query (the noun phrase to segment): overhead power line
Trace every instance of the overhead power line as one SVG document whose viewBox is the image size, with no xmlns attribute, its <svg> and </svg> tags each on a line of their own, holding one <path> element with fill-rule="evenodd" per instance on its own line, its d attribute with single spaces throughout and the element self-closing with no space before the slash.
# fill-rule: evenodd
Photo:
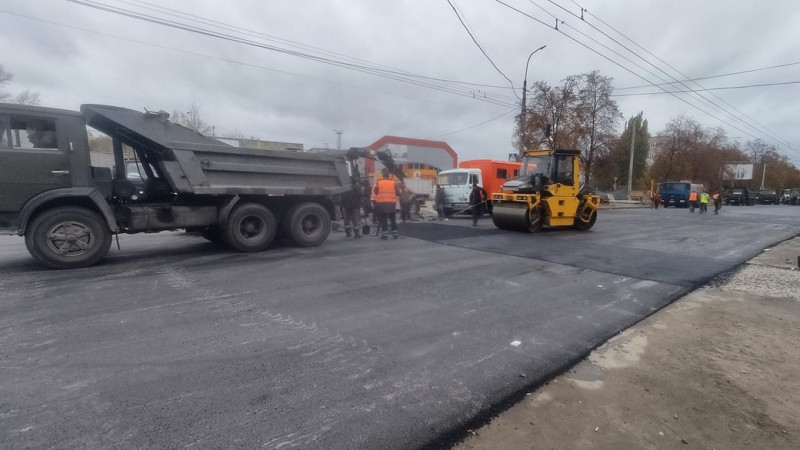
<svg viewBox="0 0 800 450">
<path fill-rule="evenodd" d="M 785 139 L 767 128 L 754 119 L 712 92 L 709 93 L 718 100 L 734 110 L 737 113 L 748 119 L 747 121 L 743 119 L 712 101 L 708 99 L 698 92 L 697 97 L 710 104 L 734 119 L 743 124 L 756 131 L 756 132 L 781 145 L 785 143 L 789 147 L 791 147 Z M 584 13 L 590 16 L 652 57 L 686 79 L 690 79 L 690 77 L 674 67 L 639 44 L 632 39 L 587 10 L 573 0 L 570 1 L 581 9 L 581 14 L 580 19 L 589 26 L 607 36 L 607 35 L 589 22 L 585 20 Z M 688 89 L 692 89 L 671 75 L 670 76 L 674 81 Z M 698 86 L 705 92 L 705 88 L 694 80 L 691 80 L 692 83 Z M 634 52 L 629 50 L 640 58 L 647 60 Z M 733 126 L 718 118 L 716 119 L 731 126 Z M 739 127 L 732 127 L 741 131 Z M 668 72 L 662 70 L 665 74 Z M 746 133 L 752 137 L 752 134 Z"/>
<path fill-rule="evenodd" d="M 702 77 L 698 77 L 690 79 L 686 79 L 675 82 L 665 83 L 664 86 L 680 83 L 685 83 L 699 81 L 732 76 L 780 68 L 787 67 L 800 64 L 800 62 L 792 62 L 794 63 L 789 63 L 771 66 L 769 67 L 754 69 L 740 71 Z M 615 88 L 615 90 L 625 90 L 638 89 L 653 86 L 651 85 L 640 85 L 638 86 Z"/>
<path fill-rule="evenodd" d="M 743 119 L 704 95 L 707 91 L 698 83 L 693 83 L 702 89 L 696 90 L 692 90 L 689 86 L 682 82 L 662 68 L 653 63 L 602 30 L 593 25 L 584 18 L 584 13 L 590 14 L 588 10 L 579 6 L 581 10 L 580 17 L 552 0 L 547 1 L 556 6 L 572 16 L 579 19 L 585 24 L 598 32 L 630 53 L 673 80 L 674 84 L 679 84 L 692 93 L 695 99 L 716 110 L 722 113 L 758 134 L 766 135 L 773 134 L 769 138 L 779 142 L 782 138 L 776 135 L 761 125 L 756 121 L 740 111 L 712 92 L 708 92 L 712 96 L 720 102 L 725 104 L 734 109 L 738 113 L 747 117 L 749 121 Z M 672 70 L 686 78 L 688 77 L 622 33 L 601 20 L 597 19 L 607 27 L 633 44 Z M 672 85 L 673 83 L 667 82 L 661 76 L 655 76 L 664 83 L 655 83 L 649 80 L 646 81 L 666 92 L 663 86 Z M 733 127 L 733 125 L 723 120 L 704 111 L 712 117 Z M 748 133 L 748 135 L 755 138 L 755 136 Z M 647 71 L 651 75 L 655 75 L 651 72 Z M 703 110 L 695 106 L 698 110 Z M 738 128 L 737 129 L 744 132 L 745 131 Z"/>
<path fill-rule="evenodd" d="M 800 81 L 791 81 L 787 82 L 770 83 L 723 87 L 709 88 L 704 88 L 703 91 L 727 90 L 738 89 L 742 89 L 760 87 L 778 86 L 794 84 L 800 84 Z M 649 95 L 657 95 L 677 93 L 691 93 L 698 92 L 698 90 L 693 90 L 688 90 L 669 91 L 665 92 L 663 91 L 657 92 L 639 93 L 621 94 L 613 94 L 610 96 L 617 97 Z"/>
<path fill-rule="evenodd" d="M 382 67 L 392 72 L 429 80 L 479 87 L 509 89 L 508 86 L 485 84 L 446 79 L 415 74 L 388 66 L 375 63 L 356 57 L 287 39 L 282 38 L 257 31 L 192 14 L 158 5 L 142 0 L 116 0 L 117 2 L 164 14 L 217 28 L 242 34 L 306 50 L 317 52 L 352 61 L 360 62 L 373 67 Z"/>
<path fill-rule="evenodd" d="M 181 53 L 207 59 L 212 59 L 252 68 L 299 77 L 347 86 L 358 89 L 371 90 L 401 97 L 416 98 L 411 96 L 402 94 L 372 89 L 362 86 L 329 79 L 322 78 L 274 68 L 223 57 L 206 53 L 202 53 L 130 38 L 120 36 L 79 27 L 74 25 L 66 24 L 1 9 L 0 13 L 8 14 L 14 16 L 65 28 L 93 34 L 99 36 L 103 36 L 123 41 Z M 430 99 L 425 99 L 422 101 L 430 101 Z"/>
<path fill-rule="evenodd" d="M 513 89 L 513 83 L 497 66 L 481 45 L 473 34 L 469 29 L 451 0 L 447 0 L 457 17 L 463 28 L 465 29 L 472 40 L 486 58 L 496 70 L 499 73 L 509 82 Z"/>
<path fill-rule="evenodd" d="M 311 60 L 406 83 L 475 99 L 500 106 L 511 107 L 516 103 L 494 97 L 484 92 L 477 93 L 473 90 L 466 90 L 462 87 L 456 88 L 448 85 L 445 81 L 439 82 L 430 78 L 402 71 L 384 69 L 373 65 L 367 65 L 354 63 L 277 46 L 185 23 L 173 21 L 169 19 L 120 8 L 90 0 L 66 0 L 69 2 L 123 16 L 210 37 L 273 51 L 305 59 Z"/>
<path fill-rule="evenodd" d="M 701 96 L 700 100 L 708 103 L 744 125 L 740 126 L 733 124 L 719 117 L 700 106 L 689 101 L 671 92 L 637 72 L 615 60 L 602 52 L 564 31 L 565 22 L 553 14 L 549 13 L 555 20 L 555 26 L 548 24 L 544 21 L 513 6 L 501 0 L 494 0 L 498 3 L 551 29 L 560 33 L 567 38 L 571 40 L 646 82 L 651 86 L 658 88 L 691 107 L 755 139 L 757 134 L 765 136 L 781 145 L 786 145 L 784 138 L 769 136 L 770 133 L 755 128 L 748 122 L 738 117 L 723 107 Z M 591 26 L 630 52 L 676 81 L 678 80 L 634 52 L 595 27 Z M 583 14 L 586 10 L 581 8 L 582 12 L 581 16 L 572 15 L 585 22 Z M 742 126 L 754 129 L 747 132 Z M 534 1 L 528 1 L 541 9 Z M 687 89 L 692 89 L 686 86 Z"/>
<path fill-rule="evenodd" d="M 508 115 L 517 112 L 516 106 L 514 109 L 505 112 L 501 114 L 479 123 L 471 126 L 454 131 L 427 138 L 425 139 L 436 139 L 455 134 L 472 129 L 476 128 Z"/>
</svg>

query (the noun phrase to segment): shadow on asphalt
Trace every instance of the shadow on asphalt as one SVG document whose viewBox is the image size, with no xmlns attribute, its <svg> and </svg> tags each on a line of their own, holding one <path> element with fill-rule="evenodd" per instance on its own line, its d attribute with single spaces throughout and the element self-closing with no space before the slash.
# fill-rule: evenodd
<svg viewBox="0 0 800 450">
<path fill-rule="evenodd" d="M 410 222 L 403 224 L 398 224 L 398 228 L 401 235 L 423 240 L 436 242 L 457 239 L 491 235 L 512 233 L 514 231 L 502 230 L 494 227 L 490 219 L 484 219 L 480 221 L 480 227 L 470 227 L 468 218 L 463 224 L 453 225 L 434 222 Z"/>
</svg>

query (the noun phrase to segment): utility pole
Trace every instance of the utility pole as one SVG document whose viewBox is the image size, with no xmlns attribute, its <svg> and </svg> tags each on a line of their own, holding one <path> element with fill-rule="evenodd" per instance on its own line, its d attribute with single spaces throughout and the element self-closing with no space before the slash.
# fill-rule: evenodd
<svg viewBox="0 0 800 450">
<path fill-rule="evenodd" d="M 629 170 L 628 179 L 628 186 L 627 184 L 628 192 L 628 199 L 630 200 L 631 193 L 632 189 L 632 185 L 634 157 L 635 133 L 636 133 L 636 118 L 634 117 L 632 125 L 631 143 L 630 154 Z"/>
<path fill-rule="evenodd" d="M 341 136 L 343 132 L 344 131 L 340 130 L 335 129 L 333 130 L 337 135 L 337 150 L 341 150 Z"/>
<path fill-rule="evenodd" d="M 525 134 L 526 112 L 527 76 L 528 68 L 531 57 L 537 52 L 545 48 L 546 44 L 533 51 L 529 56 L 526 65 L 521 104 L 520 122 L 519 126 L 520 130 L 520 149 L 518 157 L 518 161 L 522 161 L 525 148 L 526 139 L 525 141 L 526 132 Z"/>
</svg>

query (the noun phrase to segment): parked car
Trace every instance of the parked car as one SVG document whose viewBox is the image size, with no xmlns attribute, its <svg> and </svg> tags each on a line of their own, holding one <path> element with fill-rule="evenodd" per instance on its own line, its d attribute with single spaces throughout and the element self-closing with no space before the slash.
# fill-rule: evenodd
<svg viewBox="0 0 800 450">
<path fill-rule="evenodd" d="M 756 199 L 756 203 L 761 204 L 770 204 L 777 205 L 779 202 L 779 197 L 777 191 L 773 189 L 763 189 L 757 192 Z"/>
<path fill-rule="evenodd" d="M 750 203 L 750 198 L 748 189 L 744 188 L 730 188 L 725 191 L 724 197 L 724 201 L 725 205 L 740 205 L 738 206 L 746 205 Z"/>
<path fill-rule="evenodd" d="M 800 188 L 788 188 L 783 191 L 783 194 L 780 199 L 780 203 L 785 204 L 793 205 L 797 205 L 800 198 Z"/>
</svg>

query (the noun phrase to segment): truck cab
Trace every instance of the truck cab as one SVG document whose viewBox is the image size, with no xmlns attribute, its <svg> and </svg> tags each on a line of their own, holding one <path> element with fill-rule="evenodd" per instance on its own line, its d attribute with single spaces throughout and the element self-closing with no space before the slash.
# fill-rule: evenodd
<svg viewBox="0 0 800 450">
<path fill-rule="evenodd" d="M 473 181 L 477 181 L 478 185 L 484 188 L 490 196 L 494 193 L 502 190 L 503 184 L 519 176 L 522 167 L 522 163 L 515 161 L 504 161 L 488 159 L 476 159 L 461 162 L 458 169 L 447 170 L 440 172 L 437 183 L 444 188 L 446 200 L 445 213 L 450 215 L 449 211 L 459 211 L 469 207 L 469 196 Z M 487 203 L 487 210 L 491 215 L 493 205 L 491 199 Z"/>
<path fill-rule="evenodd" d="M 444 214 L 448 216 L 469 208 L 469 197 L 472 187 L 474 181 L 480 186 L 484 186 L 482 174 L 480 169 L 470 168 L 460 168 L 441 171 L 437 178 L 437 184 L 443 187 L 445 194 Z"/>
<path fill-rule="evenodd" d="M 49 108 L 4 104 L 0 116 L 0 232 L 7 234 L 16 234 L 22 229 L 21 220 L 31 213 L 31 198 L 42 204 L 55 198 L 53 194 L 59 192 L 75 199 L 85 197 L 94 189 L 93 173 L 103 173 L 99 178 L 110 179 L 110 169 L 90 168 L 88 141 L 83 118 L 78 112 Z"/>
</svg>

